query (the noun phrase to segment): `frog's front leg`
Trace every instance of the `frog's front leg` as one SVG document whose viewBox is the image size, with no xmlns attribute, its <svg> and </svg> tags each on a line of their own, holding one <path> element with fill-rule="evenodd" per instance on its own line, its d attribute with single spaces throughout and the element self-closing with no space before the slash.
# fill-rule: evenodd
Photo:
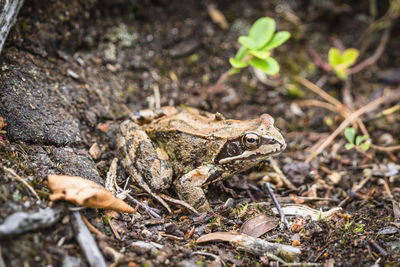
<svg viewBox="0 0 400 267">
<path fill-rule="evenodd" d="M 201 212 L 211 211 L 211 208 L 207 200 L 204 192 L 202 186 L 208 182 L 211 179 L 218 177 L 220 173 L 214 165 L 209 164 L 207 165 L 203 165 L 187 173 L 178 179 L 175 183 L 175 188 L 178 195 L 180 199 L 186 202 L 192 206 L 197 210 Z"/>
</svg>

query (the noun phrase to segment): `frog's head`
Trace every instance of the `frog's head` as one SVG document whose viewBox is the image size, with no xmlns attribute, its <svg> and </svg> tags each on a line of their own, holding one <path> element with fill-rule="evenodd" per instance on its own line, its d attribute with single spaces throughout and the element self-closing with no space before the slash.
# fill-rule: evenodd
<svg viewBox="0 0 400 267">
<path fill-rule="evenodd" d="M 269 114 L 262 114 L 258 119 L 246 121 L 246 127 L 240 127 L 242 131 L 238 131 L 238 135 L 227 140 L 216 158 L 216 163 L 224 165 L 226 164 L 231 165 L 239 164 L 244 167 L 241 169 L 247 169 L 272 156 L 280 153 L 287 147 L 284 139 L 280 132 L 274 126 L 274 120 Z"/>
</svg>

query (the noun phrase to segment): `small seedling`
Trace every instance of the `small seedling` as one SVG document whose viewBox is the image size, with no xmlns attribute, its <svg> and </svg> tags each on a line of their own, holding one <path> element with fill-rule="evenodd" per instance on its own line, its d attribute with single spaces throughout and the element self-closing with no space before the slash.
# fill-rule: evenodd
<svg viewBox="0 0 400 267">
<path fill-rule="evenodd" d="M 211 219 L 210 222 L 211 226 L 213 227 L 217 225 L 217 217 L 216 219 L 215 217 Z"/>
<path fill-rule="evenodd" d="M 242 45 L 239 49 L 234 58 L 230 58 L 230 62 L 233 68 L 230 72 L 232 74 L 238 73 L 241 69 L 250 65 L 261 70 L 268 75 L 274 75 L 278 73 L 280 69 L 278 62 L 275 59 L 271 57 L 271 50 L 279 46 L 289 39 L 291 35 L 286 31 L 275 32 L 276 28 L 276 24 L 274 19 L 268 17 L 264 17 L 257 20 L 252 26 L 247 36 L 240 36 L 237 41 Z"/>
<path fill-rule="evenodd" d="M 332 68 L 338 77 L 344 80 L 347 78 L 348 68 L 353 65 L 356 61 L 359 55 L 359 51 L 355 48 L 351 48 L 347 49 L 342 53 L 336 48 L 330 48 L 328 55 L 329 64 Z"/>
<path fill-rule="evenodd" d="M 360 150 L 366 152 L 370 147 L 369 135 L 360 136 L 356 136 L 356 132 L 354 128 L 350 127 L 347 128 L 346 128 L 344 133 L 345 137 L 348 142 L 348 143 L 345 144 L 345 148 L 348 150 L 355 149 L 359 151 Z"/>
<path fill-rule="evenodd" d="M 257 20 L 252 26 L 247 36 L 240 36 L 237 41 L 242 45 L 237 52 L 235 57 L 229 59 L 232 68 L 222 74 L 216 83 L 208 89 L 213 94 L 220 91 L 224 81 L 229 77 L 240 72 L 241 70 L 249 65 L 259 69 L 269 75 L 275 75 L 280 71 L 280 67 L 277 61 L 271 57 L 271 50 L 279 46 L 289 39 L 291 35 L 286 31 L 275 32 L 276 28 L 276 24 L 274 19 L 268 17 L 264 17 Z"/>
</svg>

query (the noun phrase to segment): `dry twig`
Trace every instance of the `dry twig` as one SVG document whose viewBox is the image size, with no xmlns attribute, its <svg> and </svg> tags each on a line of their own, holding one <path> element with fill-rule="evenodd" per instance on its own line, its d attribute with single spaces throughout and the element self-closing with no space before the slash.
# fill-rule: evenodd
<svg viewBox="0 0 400 267">
<path fill-rule="evenodd" d="M 307 158 L 305 162 L 309 163 L 312 159 L 323 151 L 326 147 L 330 145 L 333 141 L 348 125 L 352 123 L 357 119 L 363 114 L 371 111 L 375 109 L 384 102 L 385 98 L 384 97 L 380 97 L 375 100 L 362 107 L 356 111 L 354 112 L 344 120 L 336 130 Z"/>
<path fill-rule="evenodd" d="M 95 267 L 93 266 L 100 267 L 107 266 L 106 262 L 95 241 L 93 237 L 90 233 L 88 229 L 83 221 L 81 216 L 79 212 L 75 211 L 72 212 L 73 218 L 72 223 L 75 233 L 75 237 L 83 252 L 90 266 Z"/>
<path fill-rule="evenodd" d="M 389 39 L 390 33 L 390 26 L 388 26 L 385 30 L 383 34 L 379 44 L 373 55 L 355 66 L 352 68 L 348 69 L 348 70 L 347 74 L 350 75 L 359 72 L 365 68 L 376 63 L 376 62 L 380 57 L 385 49 L 387 43 Z"/>
<path fill-rule="evenodd" d="M 334 105 L 337 111 L 342 117 L 346 119 L 352 112 L 351 110 L 344 105 L 338 100 L 327 93 L 315 84 L 300 76 L 295 76 L 295 80 L 302 84 L 304 86 L 312 91 L 333 105 Z M 356 121 L 364 135 L 368 135 L 369 136 L 368 132 L 365 126 L 361 120 L 357 119 Z"/>
<path fill-rule="evenodd" d="M 105 235 L 90 223 L 85 216 L 81 213 L 80 214 L 80 215 L 83 221 L 91 232 L 95 233 L 99 239 L 103 239 L 105 236 Z"/>
<path fill-rule="evenodd" d="M 3 168 L 11 177 L 20 182 L 28 188 L 39 201 L 40 199 L 40 198 L 34 189 L 21 177 L 17 174 L 16 173 L 13 169 L 5 167 L 3 167 Z"/>
<path fill-rule="evenodd" d="M 313 106 L 323 108 L 331 111 L 335 113 L 339 113 L 339 111 L 335 106 L 330 103 L 325 102 L 317 100 L 311 99 L 307 100 L 304 100 L 296 101 L 296 105 L 297 104 L 300 106 Z"/>
</svg>

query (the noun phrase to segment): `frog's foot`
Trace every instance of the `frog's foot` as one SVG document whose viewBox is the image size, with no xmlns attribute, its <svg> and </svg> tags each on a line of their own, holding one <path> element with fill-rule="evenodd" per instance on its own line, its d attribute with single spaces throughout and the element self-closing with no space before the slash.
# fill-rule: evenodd
<svg viewBox="0 0 400 267">
<path fill-rule="evenodd" d="M 146 109 L 135 112 L 129 112 L 129 116 L 131 120 L 132 120 L 140 125 L 146 123 L 164 116 L 170 116 L 175 114 L 178 113 L 178 109 L 174 107 L 170 106 L 167 106 L 158 108 L 150 109 Z"/>
<path fill-rule="evenodd" d="M 148 193 L 154 198 L 160 202 L 168 211 L 171 215 L 172 213 L 172 211 L 167 203 L 158 195 L 152 191 L 148 185 L 144 180 L 143 177 L 136 172 L 135 175 L 132 175 L 132 179 L 136 182 Z"/>
<path fill-rule="evenodd" d="M 181 200 L 172 198 L 164 194 L 160 193 L 160 196 L 167 201 L 171 202 L 172 203 L 180 205 L 184 207 L 196 215 L 200 215 L 198 211 L 190 205 L 187 203 Z"/>
<path fill-rule="evenodd" d="M 207 165 L 205 166 L 201 166 L 195 169 L 184 175 L 176 181 L 175 187 L 179 198 L 185 201 L 191 205 L 196 209 L 201 212 L 207 212 L 212 210 L 206 198 L 205 194 L 203 190 L 202 185 L 207 184 L 209 178 L 211 178 L 217 174 L 217 171 L 213 165 Z"/>
</svg>

